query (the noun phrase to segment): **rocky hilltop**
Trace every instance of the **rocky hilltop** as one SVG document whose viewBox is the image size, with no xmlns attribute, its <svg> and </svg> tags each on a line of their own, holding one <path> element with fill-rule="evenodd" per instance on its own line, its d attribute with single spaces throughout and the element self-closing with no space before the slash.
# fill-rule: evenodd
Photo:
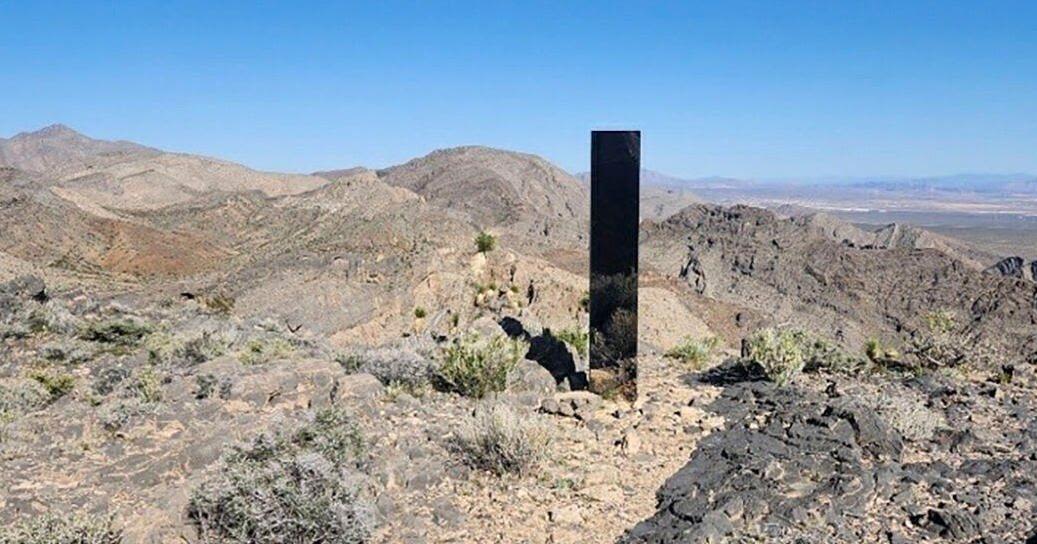
<svg viewBox="0 0 1037 544">
<path fill-rule="evenodd" d="M 1037 289 L 1034 284 L 985 273 L 955 254 L 933 248 L 893 243 L 875 243 L 877 239 L 890 242 L 889 229 L 870 234 L 831 219 L 814 216 L 784 219 L 766 210 L 743 206 L 729 208 L 703 205 L 689 207 L 666 221 L 645 226 L 642 244 L 645 259 L 663 275 L 684 282 L 698 294 L 746 308 L 744 319 L 758 319 L 767 324 L 794 323 L 850 347 L 861 346 L 870 338 L 896 339 L 921 330 L 927 310 L 943 309 L 955 312 L 983 337 L 1023 358 L 1033 353 L 1037 340 L 1032 324 L 1037 320 L 1034 305 Z"/>
<path fill-rule="evenodd" d="M 85 137 L 61 126 L 0 140 L 0 448 L 0 542 L 35 543 L 59 533 L 84 542 L 752 542 L 1037 542 L 1035 375 L 1037 289 L 1020 261 L 1001 260 L 953 240 L 899 225 L 869 232 L 821 214 L 787 217 L 756 208 L 703 205 L 686 190 L 648 189 L 642 203 L 639 399 L 635 404 L 570 389 L 572 374 L 586 369 L 587 186 L 537 156 L 479 147 L 450 148 L 383 170 L 348 168 L 305 176 L 258 172 L 232 163 Z"/>
</svg>

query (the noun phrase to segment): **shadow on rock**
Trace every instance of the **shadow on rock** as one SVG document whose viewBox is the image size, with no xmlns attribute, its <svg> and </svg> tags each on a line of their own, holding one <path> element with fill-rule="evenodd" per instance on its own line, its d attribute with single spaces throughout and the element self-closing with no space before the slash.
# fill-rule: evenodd
<svg viewBox="0 0 1037 544">
<path fill-rule="evenodd" d="M 576 362 L 567 345 L 551 333 L 550 329 L 546 329 L 539 335 L 532 335 L 523 325 L 520 321 L 512 317 L 504 317 L 499 322 L 500 327 L 509 337 L 522 339 L 529 343 L 530 347 L 525 357 L 536 362 L 549 371 L 558 385 L 565 384 L 572 390 L 586 389 L 587 380 L 585 371 L 577 369 Z"/>
</svg>

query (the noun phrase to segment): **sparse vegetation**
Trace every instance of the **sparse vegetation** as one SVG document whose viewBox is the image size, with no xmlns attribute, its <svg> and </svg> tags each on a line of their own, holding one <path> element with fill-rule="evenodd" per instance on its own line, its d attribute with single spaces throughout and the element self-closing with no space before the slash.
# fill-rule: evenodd
<svg viewBox="0 0 1037 544">
<path fill-rule="evenodd" d="M 187 513 L 197 527 L 202 542 L 227 543 L 282 542 L 286 543 L 329 542 L 360 544 L 367 542 L 373 528 L 373 508 L 361 495 L 356 469 L 362 464 L 362 444 L 359 433 L 349 417 L 338 408 L 318 412 L 314 421 L 293 432 L 261 435 L 248 445 L 234 449 L 224 456 L 218 472 L 193 492 Z"/>
<path fill-rule="evenodd" d="M 720 342 L 719 338 L 711 336 L 701 339 L 696 339 L 689 337 L 676 346 L 667 351 L 665 355 L 670 358 L 678 360 L 688 367 L 694 370 L 702 369 L 709 361 Z"/>
<path fill-rule="evenodd" d="M 8 379 L 0 382 L 0 444 L 4 441 L 3 427 L 22 415 L 43 408 L 52 401 L 52 396 L 39 382 L 29 379 Z"/>
<path fill-rule="evenodd" d="M 579 356 L 586 357 L 588 353 L 589 343 L 589 332 L 585 329 L 574 327 L 557 330 L 557 332 L 552 331 L 553 336 L 567 345 Z"/>
<path fill-rule="evenodd" d="M 239 354 L 239 360 L 246 365 L 254 365 L 265 364 L 275 360 L 287 357 L 294 351 L 294 347 L 288 342 L 281 338 L 257 338 L 248 342 L 244 348 Z"/>
<path fill-rule="evenodd" d="M 444 351 L 443 359 L 436 376 L 438 384 L 444 390 L 475 398 L 482 398 L 491 393 L 503 391 L 507 384 L 508 376 L 528 351 L 528 344 L 522 340 L 512 339 L 499 335 L 481 339 L 478 335 L 470 334 L 459 339 Z"/>
<path fill-rule="evenodd" d="M 426 309 L 420 306 L 419 306 L 414 309 L 414 314 L 415 318 L 420 319 L 421 319 L 425 318 L 428 314 Z"/>
<path fill-rule="evenodd" d="M 794 330 L 785 330 L 777 331 L 771 327 L 757 332 L 746 339 L 746 358 L 751 362 L 759 365 L 765 375 L 772 381 L 781 386 L 785 385 L 794 379 L 803 369 L 806 363 L 806 357 L 803 348 L 805 342 L 804 333 Z"/>
<path fill-rule="evenodd" d="M 111 516 L 92 516 L 79 514 L 47 515 L 36 516 L 0 529 L 0 544 L 120 544 L 123 540 L 122 531 L 116 528 Z"/>
<path fill-rule="evenodd" d="M 802 372 L 824 370 L 836 372 L 858 372 L 866 367 L 866 362 L 862 357 L 849 354 L 830 342 L 798 329 L 787 328 L 781 329 L 767 328 L 758 331 L 745 339 L 745 361 L 758 365 L 769 379 L 780 385 L 786 385 Z"/>
<path fill-rule="evenodd" d="M 390 348 L 369 350 L 357 356 L 358 360 L 357 371 L 371 374 L 387 387 L 398 388 L 411 394 L 428 387 L 436 369 L 435 364 L 427 358 L 411 350 Z"/>
<path fill-rule="evenodd" d="M 202 297 L 201 301 L 204 307 L 217 314 L 226 316 L 232 314 L 236 302 L 235 298 L 224 293 L 218 293 L 208 296 Z"/>
<path fill-rule="evenodd" d="M 109 366 L 99 370 L 96 377 L 93 381 L 92 387 L 95 394 L 100 395 L 107 395 L 116 390 L 122 382 L 130 376 L 130 372 L 125 366 Z"/>
<path fill-rule="evenodd" d="M 871 338 L 865 343 L 864 350 L 865 356 L 874 364 L 881 366 L 887 366 L 901 359 L 899 352 L 886 346 L 877 339 Z"/>
<path fill-rule="evenodd" d="M 497 238 L 488 232 L 482 231 L 478 233 L 475 239 L 476 248 L 479 253 L 485 253 L 495 250 L 497 243 Z"/>
<path fill-rule="evenodd" d="M 942 414 L 926 406 L 924 402 L 912 396 L 882 394 L 872 399 L 871 407 L 878 412 L 889 425 L 900 433 L 903 438 L 912 441 L 925 441 L 931 439 L 937 430 L 946 427 L 946 421 Z"/>
<path fill-rule="evenodd" d="M 131 389 L 139 400 L 143 403 L 147 404 L 160 402 L 162 398 L 162 393 L 161 388 L 163 379 L 158 370 L 153 365 L 146 365 L 137 370 Z"/>
<path fill-rule="evenodd" d="M 537 467 L 547 454 L 551 436 L 545 424 L 532 415 L 519 414 L 512 408 L 500 402 L 487 406 L 480 406 L 472 416 L 461 424 L 453 441 L 454 448 L 469 465 L 498 475 L 513 474 L 526 474 Z"/>
<path fill-rule="evenodd" d="M 47 393 L 51 402 L 55 401 L 63 397 L 69 393 L 74 389 L 76 381 L 75 377 L 67 373 L 53 369 L 40 368 L 34 370 L 29 373 L 29 377 L 41 385 Z"/>
<path fill-rule="evenodd" d="M 215 395 L 221 398 L 226 398 L 230 395 L 232 383 L 227 379 L 218 379 L 214 374 L 201 374 L 196 376 L 196 386 L 195 397 L 200 400 L 210 398 Z"/>
<path fill-rule="evenodd" d="M 178 366 L 194 366 L 223 355 L 229 347 L 229 342 L 220 334 L 209 331 L 204 331 L 200 334 L 186 339 L 178 338 L 165 334 L 152 334 L 144 344 L 148 352 L 150 361 L 156 364 L 166 364 Z"/>
<path fill-rule="evenodd" d="M 111 319 L 91 322 L 85 325 L 80 332 L 80 337 L 84 340 L 119 346 L 138 346 L 146 336 L 152 332 L 152 328 L 149 324 L 133 319 Z"/>
<path fill-rule="evenodd" d="M 914 335 L 907 350 L 912 359 L 911 363 L 919 370 L 950 369 L 963 367 L 984 368 L 993 368 L 998 358 L 998 353 L 992 346 L 980 339 L 978 333 L 959 323 L 955 313 L 941 309 L 925 315 L 926 327 Z"/>
<path fill-rule="evenodd" d="M 112 433 L 117 433 L 125 428 L 134 417 L 147 414 L 154 412 L 154 405 L 146 404 L 141 401 L 139 397 L 125 399 L 120 399 L 114 403 L 104 406 L 99 413 L 98 417 L 101 424 L 104 429 Z"/>
</svg>

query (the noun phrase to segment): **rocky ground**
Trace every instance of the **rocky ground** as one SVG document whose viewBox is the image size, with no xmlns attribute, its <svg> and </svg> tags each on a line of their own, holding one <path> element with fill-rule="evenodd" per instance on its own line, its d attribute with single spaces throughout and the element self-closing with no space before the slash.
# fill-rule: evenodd
<svg viewBox="0 0 1037 544">
<path fill-rule="evenodd" d="M 547 369 L 527 359 L 510 375 L 508 389 L 481 401 L 423 386 L 409 387 L 379 381 L 402 364 L 427 365 L 418 343 L 392 351 L 345 353 L 304 332 L 270 322 L 242 320 L 223 314 L 215 301 L 178 300 L 144 310 L 78 296 L 51 298 L 40 280 L 21 279 L 4 285 L 2 298 L 4 347 L 0 400 L 3 417 L 0 438 L 0 516 L 8 523 L 52 513 L 88 512 L 113 515 L 124 542 L 205 541 L 191 512 L 192 498 L 219 471 L 229 447 L 304 424 L 330 407 L 342 408 L 357 425 L 365 453 L 358 469 L 358 503 L 365 505 L 369 542 L 848 542 L 1021 542 L 1036 539 L 1037 491 L 1037 380 L 1028 366 L 996 378 L 957 372 L 846 374 L 838 372 L 811 372 L 782 387 L 720 352 L 712 359 L 713 367 L 695 370 L 673 359 L 649 354 L 641 359 L 640 398 L 634 405 L 560 389 Z M 475 466 L 455 446 L 465 424 L 488 406 L 501 406 L 546 432 L 547 448 L 529 470 L 503 475 Z M 477 323 L 485 334 L 515 333 L 513 324 Z"/>
</svg>

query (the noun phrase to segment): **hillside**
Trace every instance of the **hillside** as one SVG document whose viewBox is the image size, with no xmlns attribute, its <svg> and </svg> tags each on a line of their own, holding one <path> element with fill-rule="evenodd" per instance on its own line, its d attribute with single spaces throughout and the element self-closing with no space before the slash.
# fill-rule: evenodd
<svg viewBox="0 0 1037 544">
<path fill-rule="evenodd" d="M 165 152 L 128 142 L 114 142 L 92 139 L 59 124 L 33 132 L 19 134 L 8 140 L 0 140 L 0 165 L 6 165 L 37 174 L 41 183 L 60 196 L 81 206 L 131 210 L 152 209 L 186 201 L 211 191 L 260 191 L 269 196 L 293 194 L 313 189 L 327 183 L 323 177 L 258 172 L 230 162 L 192 155 Z"/>
<path fill-rule="evenodd" d="M 704 205 L 689 207 L 664 222 L 646 227 L 642 245 L 643 257 L 662 274 L 682 280 L 701 295 L 739 305 L 771 324 L 790 323 L 816 331 L 855 350 L 871 337 L 896 337 L 920 329 L 925 311 L 943 309 L 956 312 L 971 325 L 1018 354 L 1029 353 L 1037 343 L 1032 324 L 1037 317 L 1032 302 L 1037 294 L 1035 284 L 984 273 L 957 257 L 932 248 L 904 247 L 889 237 L 891 244 L 861 245 L 845 236 L 861 234 L 853 228 L 828 221 L 819 226 L 817 217 L 781 219 L 771 212 L 741 205 L 730 208 Z"/>
<path fill-rule="evenodd" d="M 423 157 L 378 172 L 379 178 L 391 185 L 406 188 L 424 197 L 432 204 L 468 214 L 479 228 L 498 229 L 505 235 L 515 235 L 540 243 L 546 242 L 552 245 L 585 245 L 589 213 L 589 197 L 586 187 L 557 167 L 538 157 L 484 147 L 470 146 L 436 151 Z"/>
</svg>

